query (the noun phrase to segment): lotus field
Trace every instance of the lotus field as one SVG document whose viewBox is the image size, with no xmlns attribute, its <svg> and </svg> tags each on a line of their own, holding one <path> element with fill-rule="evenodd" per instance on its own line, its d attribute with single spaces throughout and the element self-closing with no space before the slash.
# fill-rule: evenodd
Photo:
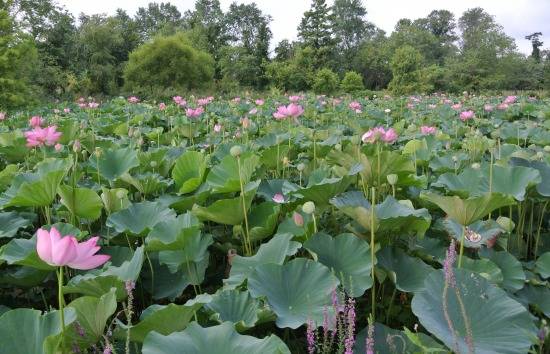
<svg viewBox="0 0 550 354">
<path fill-rule="evenodd" d="M 333 98 L 320 96 L 175 97 L 162 103 L 130 97 L 100 102 L 89 98 L 31 111 L 0 113 L 0 354 L 81 353 L 209 354 L 330 353 L 450 353 L 503 354 L 548 353 L 550 300 L 550 101 L 532 97 L 512 96 L 463 96 Z"/>
</svg>

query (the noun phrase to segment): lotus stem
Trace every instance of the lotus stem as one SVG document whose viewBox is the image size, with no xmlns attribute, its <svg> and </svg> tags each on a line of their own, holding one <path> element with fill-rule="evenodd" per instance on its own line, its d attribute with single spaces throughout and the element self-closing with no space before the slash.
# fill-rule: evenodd
<svg viewBox="0 0 550 354">
<path fill-rule="evenodd" d="M 543 219 L 547 205 L 548 205 L 548 201 L 547 200 L 544 204 L 540 214 L 538 225 L 537 233 L 535 241 L 534 256 L 535 260 L 538 254 L 538 250 L 540 237 L 542 224 L 543 223 Z"/>
<path fill-rule="evenodd" d="M 465 238 L 466 228 L 463 224 L 462 226 L 462 230 L 460 246 L 459 257 L 458 264 L 458 268 L 461 268 L 462 263 L 462 259 L 464 250 L 464 244 Z"/>
<path fill-rule="evenodd" d="M 65 334 L 65 326 L 64 309 L 63 286 L 63 266 L 59 267 L 58 267 L 57 273 L 58 283 L 58 305 L 60 313 L 61 329 L 62 333 L 61 344 L 62 351 L 63 353 Z"/>
<path fill-rule="evenodd" d="M 249 228 L 247 215 L 246 200 L 245 196 L 243 183 L 241 169 L 240 156 L 237 156 L 237 161 L 239 174 L 239 178 L 241 193 L 243 212 L 245 224 L 245 240 L 244 244 L 247 255 L 251 255 L 252 252 L 250 243 Z"/>
<path fill-rule="evenodd" d="M 375 302 L 376 298 L 375 293 L 375 285 L 376 281 L 375 276 L 375 233 L 374 229 L 375 215 L 374 209 L 375 207 L 376 197 L 375 196 L 376 190 L 373 186 L 371 189 L 371 198 L 370 233 L 370 237 L 371 235 L 370 241 L 371 259 L 372 265 L 371 274 L 373 281 L 371 292 L 371 313 L 373 320 L 373 324 L 375 320 L 375 307 L 376 309 Z"/>
</svg>

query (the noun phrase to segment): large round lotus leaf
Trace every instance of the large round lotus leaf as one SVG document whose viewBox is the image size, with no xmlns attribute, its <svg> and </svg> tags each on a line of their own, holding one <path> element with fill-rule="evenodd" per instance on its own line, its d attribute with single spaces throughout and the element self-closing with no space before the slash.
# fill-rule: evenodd
<svg viewBox="0 0 550 354">
<path fill-rule="evenodd" d="M 343 212 L 364 228 L 368 230 L 371 228 L 371 204 L 365 198 L 363 193 L 359 191 L 348 191 L 329 200 L 331 204 Z M 378 222 L 375 214 L 375 229 L 377 228 Z"/>
<path fill-rule="evenodd" d="M 152 296 L 155 300 L 168 298 L 171 302 L 180 296 L 190 283 L 185 273 L 181 270 L 176 272 L 172 272 L 167 265 L 161 265 L 158 258 L 159 258 L 157 253 L 150 253 L 149 256 L 152 266 L 152 271 L 149 266 L 144 268 L 140 276 L 142 283 L 145 288 Z"/>
<path fill-rule="evenodd" d="M 73 188 L 66 185 L 59 186 L 58 192 L 61 198 L 61 202 L 71 213 L 80 218 L 88 219 L 94 221 L 100 217 L 103 206 L 102 200 L 97 193 L 90 189 L 86 188 Z"/>
<path fill-rule="evenodd" d="M 517 166 L 523 166 L 532 168 L 538 170 L 541 177 L 541 180 L 539 184 L 537 184 L 536 189 L 539 194 L 546 197 L 550 197 L 550 166 L 548 163 L 540 161 L 530 161 L 516 157 L 512 157 L 510 160 L 510 164 Z"/>
<path fill-rule="evenodd" d="M 150 333 L 145 339 L 142 352 L 145 354 L 180 354 L 185 347 L 185 354 L 291 354 L 288 348 L 281 339 L 274 335 L 260 339 L 250 336 L 241 335 L 236 332 L 233 325 L 228 322 L 212 327 L 204 328 L 193 322 L 182 332 L 174 333 L 168 336 L 164 336 L 155 332 Z"/>
<path fill-rule="evenodd" d="M 281 207 L 277 204 L 271 201 L 267 201 L 258 205 L 257 205 L 252 209 L 248 218 L 250 239 L 253 241 L 260 241 L 272 235 L 277 225 Z"/>
<path fill-rule="evenodd" d="M 550 278 L 550 252 L 547 252 L 538 257 L 538 258 L 535 264 L 535 271 L 544 279 Z"/>
<path fill-rule="evenodd" d="M 144 249 L 142 245 L 136 249 L 131 258 L 125 260 L 119 265 L 108 264 L 103 270 L 99 269 L 92 270 L 83 275 L 77 275 L 70 279 L 68 283 L 63 288 L 65 294 L 76 293 L 98 297 L 100 297 L 114 287 L 116 288 L 117 301 L 126 298 L 125 281 L 136 281 L 141 271 L 144 259 Z"/>
<path fill-rule="evenodd" d="M 513 205 L 515 202 L 511 196 L 506 196 L 498 193 L 486 194 L 482 196 L 466 199 L 462 199 L 457 196 L 444 196 L 428 192 L 420 195 L 421 198 L 436 205 L 440 208 L 451 218 L 462 225 L 469 225 L 482 218 L 497 209 L 506 206 Z"/>
<path fill-rule="evenodd" d="M 503 282 L 503 276 L 502 272 L 498 266 L 494 263 L 488 259 L 484 258 L 480 259 L 472 259 L 467 257 L 463 257 L 462 264 L 462 268 L 478 274 L 484 278 L 488 280 L 494 284 L 499 285 Z"/>
<path fill-rule="evenodd" d="M 71 302 L 68 307 L 75 310 L 76 315 L 79 326 L 83 331 L 84 335 L 74 328 L 71 327 L 67 332 L 69 337 L 68 342 L 75 343 L 82 349 L 86 349 L 95 344 L 101 339 L 108 321 L 115 312 L 117 307 L 116 296 L 116 289 L 114 288 L 99 298 L 90 296 L 86 296 L 80 297 Z"/>
<path fill-rule="evenodd" d="M 61 335 L 60 315 L 59 311 L 53 311 L 42 315 L 41 311 L 24 308 L 7 311 L 0 318 L 0 350 L 0 354 L 57 354 L 61 341 Z M 64 310 L 64 322 L 67 327 L 76 320 L 76 315 L 74 309 L 68 308 Z"/>
<path fill-rule="evenodd" d="M 201 283 L 204 279 L 204 273 L 209 263 L 209 256 L 208 247 L 213 243 L 213 239 L 210 234 L 202 235 L 199 233 L 185 239 L 186 243 L 183 249 L 175 251 L 163 251 L 159 252 L 159 263 L 162 264 L 167 265 L 171 272 L 183 271 L 190 283 L 196 285 Z"/>
<path fill-rule="evenodd" d="M 376 205 L 375 210 L 376 217 L 379 221 L 379 231 L 394 233 L 403 233 L 423 236 L 430 225 L 431 221 L 431 217 L 429 213 L 426 209 L 414 209 L 411 202 L 407 200 L 398 201 L 389 195 L 381 204 Z"/>
<path fill-rule="evenodd" d="M 0 238 L 10 238 L 16 235 L 19 229 L 24 228 L 32 224 L 31 220 L 22 217 L 16 212 L 0 212 Z"/>
<path fill-rule="evenodd" d="M 465 197 L 472 196 L 480 196 L 491 191 L 511 196 L 520 201 L 524 200 L 526 191 L 529 186 L 540 183 L 541 177 L 537 170 L 532 168 L 519 166 L 515 167 L 494 165 L 492 173 L 492 183 L 490 186 L 490 172 L 488 166 L 482 170 L 469 168 L 458 175 L 450 173 L 446 173 L 440 176 L 438 180 L 433 186 L 439 186 L 460 194 Z"/>
<path fill-rule="evenodd" d="M 238 161 L 235 157 L 228 155 L 223 158 L 220 164 L 214 166 L 208 174 L 206 182 L 212 187 L 213 192 L 220 193 L 236 192 L 240 190 L 240 177 L 242 180 L 243 185 L 247 184 L 251 179 L 254 172 L 259 163 L 259 157 L 249 152 L 240 155 L 241 174 L 239 175 Z"/>
<path fill-rule="evenodd" d="M 285 198 L 286 201 L 287 197 L 292 201 L 294 197 L 292 193 L 300 189 L 299 186 L 285 179 L 277 179 L 273 180 L 263 180 L 260 185 L 258 189 L 258 194 L 264 198 L 268 201 L 272 201 L 274 196 L 277 194 L 282 194 Z"/>
<path fill-rule="evenodd" d="M 158 223 L 165 220 L 176 217 L 176 213 L 171 209 L 161 206 L 159 203 L 146 201 L 139 203 L 133 204 L 126 209 L 114 213 L 109 216 L 106 223 L 108 227 L 113 227 L 118 233 L 126 233 L 137 236 L 143 236 L 147 233 Z"/>
<path fill-rule="evenodd" d="M 175 181 L 178 192 L 183 194 L 192 192 L 198 188 L 204 179 L 207 165 L 205 155 L 199 152 L 193 151 L 187 151 L 176 160 L 172 173 L 172 177 Z"/>
<path fill-rule="evenodd" d="M 421 343 L 415 343 L 407 336 L 406 332 L 390 328 L 382 324 L 377 322 L 374 327 L 374 350 L 376 354 L 393 354 L 416 353 L 429 353 L 422 350 L 425 348 L 435 349 L 430 353 L 448 353 L 441 344 L 437 342 L 431 337 L 421 332 L 415 333 L 417 341 Z M 362 354 L 366 353 L 365 345 L 368 332 L 368 326 L 357 334 L 354 349 L 354 353 L 358 354 Z M 424 348 L 418 345 L 416 344 L 422 344 Z"/>
<path fill-rule="evenodd" d="M 336 237 L 332 237 L 324 233 L 317 233 L 311 237 L 303 246 L 311 252 L 312 252 L 318 261 L 328 267 L 334 275 L 338 277 L 345 290 L 350 296 L 359 297 L 363 295 L 365 291 L 371 287 L 373 281 L 371 277 L 372 267 L 372 260 L 368 243 L 352 234 L 342 234 Z"/>
<path fill-rule="evenodd" d="M 263 165 L 270 169 L 276 169 L 278 165 L 280 169 L 282 165 L 282 158 L 288 156 L 289 147 L 288 144 L 280 144 L 278 145 L 272 146 L 262 151 L 260 161 Z"/>
<path fill-rule="evenodd" d="M 351 183 L 352 179 L 349 175 L 344 177 L 334 178 L 324 178 L 320 181 L 316 181 L 312 184 L 308 183 L 308 186 L 293 193 L 296 196 L 304 201 L 313 201 L 317 205 L 326 205 L 331 198 L 345 191 Z"/>
<path fill-rule="evenodd" d="M 397 289 L 406 292 L 416 292 L 422 290 L 426 278 L 434 269 L 418 258 L 412 257 L 407 254 L 401 249 L 393 247 L 386 247 L 376 253 L 377 262 L 380 267 L 388 272 Z"/>
<path fill-rule="evenodd" d="M 108 214 L 109 214 L 125 209 L 130 206 L 130 202 L 128 196 L 128 190 L 123 188 L 119 188 L 109 189 L 102 187 L 101 199 Z"/>
<path fill-rule="evenodd" d="M 464 231 L 464 246 L 470 248 L 480 248 L 483 246 L 487 246 L 488 243 L 504 231 L 500 225 L 493 220 L 479 220 L 468 226 L 467 225 Z M 462 242 L 463 226 L 452 219 L 447 218 L 442 223 L 448 233 L 459 242 Z"/>
<path fill-rule="evenodd" d="M 163 305 L 154 304 L 143 310 L 141 314 L 138 322 L 133 324 L 130 328 L 130 337 L 131 341 L 139 342 L 143 342 L 146 337 L 150 332 L 154 331 L 159 333 L 165 335 L 185 329 L 194 317 L 198 309 L 202 308 L 202 304 L 195 304 L 190 306 L 173 304 Z M 127 326 L 121 322 L 118 322 L 119 327 L 115 334 L 116 338 L 126 338 Z"/>
<path fill-rule="evenodd" d="M 298 242 L 292 241 L 293 235 L 289 234 L 278 234 L 266 243 L 262 244 L 255 255 L 250 257 L 243 257 L 238 255 L 234 256 L 232 260 L 230 274 L 229 278 L 224 280 L 224 285 L 226 288 L 233 289 L 242 284 L 257 267 L 262 264 L 267 264 L 271 263 L 276 264 L 283 264 L 287 256 L 290 256 L 295 254 L 302 245 Z"/>
<path fill-rule="evenodd" d="M 507 296 L 505 291 L 493 285 L 482 277 L 462 269 L 454 269 L 457 289 L 464 307 L 465 314 L 463 314 L 454 288 L 449 287 L 446 298 L 443 297 L 445 286 L 445 276 L 443 270 L 432 272 L 426 279 L 423 290 L 415 294 L 412 303 L 412 310 L 424 327 L 456 352 L 464 353 L 473 352 L 480 354 L 506 354 L 527 353 L 532 343 L 532 339 L 536 334 L 536 329 L 530 314 L 521 304 Z M 471 335 L 470 339 L 473 347 L 469 349 L 466 339 L 467 335 Z M 468 330 L 466 330 L 465 322 L 463 318 L 467 318 Z"/>
<path fill-rule="evenodd" d="M 505 251 L 500 251 L 498 252 L 486 249 L 481 251 L 480 255 L 487 258 L 499 267 L 503 275 L 502 287 L 513 292 L 520 290 L 524 287 L 526 279 L 525 273 L 520 262 L 511 254 Z"/>
<path fill-rule="evenodd" d="M 149 233 L 145 240 L 147 251 L 177 250 L 185 248 L 192 238 L 200 237 L 200 227 L 198 219 L 190 213 L 180 215 L 176 218 L 171 218 L 156 224 Z"/>
<path fill-rule="evenodd" d="M 215 313 L 211 318 L 212 318 L 221 323 L 228 321 L 234 323 L 238 330 L 243 330 L 254 327 L 254 326 L 258 320 L 258 312 L 260 308 L 259 300 L 253 298 L 248 291 L 228 290 L 222 290 L 212 296 L 212 301 L 204 305 Z"/>
<path fill-rule="evenodd" d="M 10 265 L 22 265 L 44 270 L 53 270 L 54 268 L 40 259 L 36 251 L 36 238 L 34 237 L 31 239 L 12 239 L 11 241 L 0 248 L 0 259 L 6 262 Z"/>
<path fill-rule="evenodd" d="M 137 174 L 133 176 L 128 173 L 124 173 L 119 179 L 135 187 L 141 194 L 145 195 L 149 195 L 153 194 L 158 193 L 167 189 L 173 182 L 163 177 L 157 173 L 148 172 L 141 174 Z"/>
<path fill-rule="evenodd" d="M 317 323 L 322 323 L 324 309 L 331 306 L 331 295 L 339 283 L 338 279 L 333 275 L 329 269 L 320 263 L 302 258 L 297 258 L 283 265 L 275 264 L 264 264 L 257 266 L 253 273 L 248 277 L 248 288 L 253 297 L 265 296 L 270 306 L 277 316 L 276 325 L 281 328 L 289 327 L 295 329 L 311 320 Z"/>
<path fill-rule="evenodd" d="M 23 266 L 17 267 L 11 267 L 3 270 L 2 274 L 0 274 L 0 284 L 8 284 L 11 286 L 15 286 L 29 288 L 35 286 L 43 285 L 43 281 L 51 274 L 51 271 L 42 270 Z"/>
<path fill-rule="evenodd" d="M 94 168 L 96 171 L 99 170 L 99 174 L 111 182 L 133 168 L 139 166 L 139 162 L 136 151 L 131 148 L 112 148 L 114 149 L 103 150 L 98 158 L 95 154 L 91 154 L 89 160 L 90 166 Z"/>
<path fill-rule="evenodd" d="M 203 220 L 207 220 L 228 225 L 240 225 L 244 220 L 243 203 L 243 199 L 240 195 L 234 198 L 218 200 L 208 206 L 204 207 L 194 204 L 192 210 L 193 214 Z M 260 180 L 253 182 L 251 182 L 244 187 L 245 205 L 246 210 L 249 210 L 253 199 L 260 182 Z"/>
<path fill-rule="evenodd" d="M 15 177 L 9 189 L 7 189 L 0 199 L 0 203 L 4 208 L 9 206 L 26 207 L 41 207 L 48 206 L 54 201 L 57 191 L 59 185 L 65 176 L 66 170 L 60 170 L 50 171 L 42 174 L 38 173 L 32 173 L 22 174 Z"/>
</svg>

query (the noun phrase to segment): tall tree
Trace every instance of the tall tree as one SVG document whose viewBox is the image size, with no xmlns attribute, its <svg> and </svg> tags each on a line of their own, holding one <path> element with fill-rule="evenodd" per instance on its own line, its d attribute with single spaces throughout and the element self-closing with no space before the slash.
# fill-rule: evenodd
<svg viewBox="0 0 550 354">
<path fill-rule="evenodd" d="M 540 40 L 540 36 L 542 36 L 542 32 L 535 32 L 525 37 L 525 39 L 531 41 L 532 47 L 532 52 L 531 56 L 537 63 L 540 62 L 541 58 L 541 53 L 540 48 L 543 44 L 544 43 Z"/>
<path fill-rule="evenodd" d="M 317 54 L 318 61 L 317 65 L 322 66 L 326 66 L 333 53 L 334 47 L 334 40 L 332 31 L 333 17 L 330 7 L 327 5 L 326 0 L 312 0 L 310 10 L 305 12 L 298 28 L 298 34 L 304 46 L 313 48 Z"/>
<path fill-rule="evenodd" d="M 142 40 L 147 40 L 159 32 L 166 34 L 172 34 L 183 25 L 182 16 L 175 5 L 173 5 L 169 2 L 166 3 L 162 2 L 159 4 L 154 2 L 148 4 L 147 8 L 141 7 L 138 10 L 135 16 L 135 20 Z"/>
</svg>

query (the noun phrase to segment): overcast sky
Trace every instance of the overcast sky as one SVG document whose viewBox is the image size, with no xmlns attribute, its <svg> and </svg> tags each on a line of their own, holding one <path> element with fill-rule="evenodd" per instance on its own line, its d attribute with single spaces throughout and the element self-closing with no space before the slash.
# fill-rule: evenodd
<svg viewBox="0 0 550 354">
<path fill-rule="evenodd" d="M 414 0 L 362 0 L 368 12 L 367 19 L 390 34 L 398 19 L 405 18 L 414 19 L 427 16 L 432 9 L 446 9 L 452 11 L 458 19 L 464 10 L 477 6 L 482 7 L 496 18 L 497 22 L 503 26 L 506 33 L 516 39 L 516 43 L 522 52 L 528 54 L 531 50 L 530 42 L 524 39 L 525 35 L 535 32 L 543 32 L 544 48 L 550 47 L 550 0 Z M 304 12 L 309 8 L 311 0 L 236 0 L 240 3 L 247 3 L 256 2 L 263 12 L 271 15 L 273 19 L 271 26 L 274 44 L 283 39 L 296 39 L 297 33 L 297 27 Z M 102 13 L 113 14 L 117 8 L 123 8 L 130 14 L 134 14 L 139 7 L 146 6 L 151 0 L 56 0 L 70 11 L 76 15 L 82 12 L 89 14 Z M 193 8 L 194 0 L 175 0 L 170 2 L 178 7 L 182 13 L 186 10 Z M 227 10 L 232 0 L 220 0 L 223 10 Z M 332 4 L 332 0 L 327 1 Z"/>
</svg>

